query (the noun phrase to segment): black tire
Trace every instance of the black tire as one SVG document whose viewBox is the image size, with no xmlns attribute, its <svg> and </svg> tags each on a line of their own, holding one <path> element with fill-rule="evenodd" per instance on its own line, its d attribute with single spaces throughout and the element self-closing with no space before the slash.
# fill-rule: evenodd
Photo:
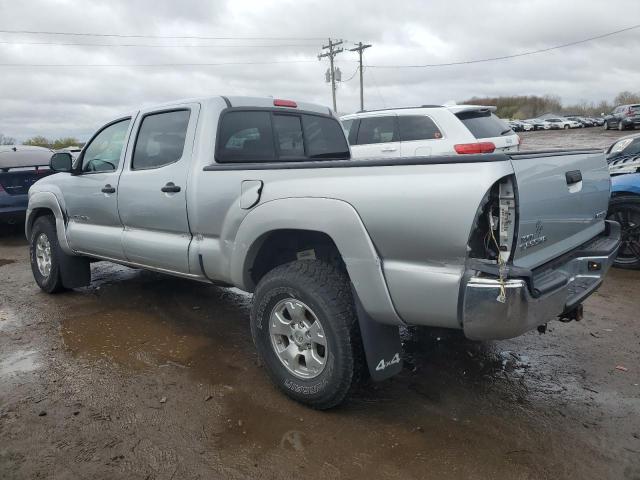
<svg viewBox="0 0 640 480">
<path fill-rule="evenodd" d="M 304 260 L 291 262 L 277 267 L 266 274 L 259 283 L 254 295 L 251 316 L 251 332 L 259 355 L 272 381 L 292 399 L 317 409 L 328 409 L 341 403 L 360 378 L 364 362 L 363 349 L 348 275 L 332 265 L 319 260 Z M 272 343 L 269 327 L 271 315 L 278 303 L 287 298 L 293 298 L 308 305 L 321 323 L 327 343 L 327 356 L 323 370 L 315 378 L 305 379 L 297 377 L 285 367 L 277 355 Z"/>
<path fill-rule="evenodd" d="M 609 125 L 607 121 L 604 121 L 603 126 L 604 130 L 609 130 Z"/>
<path fill-rule="evenodd" d="M 566 130 L 567 130 L 571 127 L 568 125 L 564 125 L 563 129 L 564 128 Z"/>
<path fill-rule="evenodd" d="M 618 130 L 621 131 L 625 130 L 625 128 L 621 120 L 620 122 L 619 120 L 618 125 Z"/>
<path fill-rule="evenodd" d="M 60 292 L 65 290 L 62 281 L 59 257 L 63 254 L 60 250 L 58 242 L 54 217 L 47 215 L 36 218 L 33 226 L 30 241 L 30 260 L 32 272 L 35 280 L 39 287 L 44 291 L 50 294 Z M 51 266 L 50 273 L 46 276 L 41 273 L 38 267 L 36 255 L 36 242 L 41 235 L 45 236 L 50 244 Z"/>
<path fill-rule="evenodd" d="M 640 196 L 619 196 L 611 199 L 607 218 L 618 222 L 621 226 L 621 232 L 622 240 L 618 255 L 614 262 L 614 266 L 619 268 L 634 269 L 640 269 Z"/>
</svg>

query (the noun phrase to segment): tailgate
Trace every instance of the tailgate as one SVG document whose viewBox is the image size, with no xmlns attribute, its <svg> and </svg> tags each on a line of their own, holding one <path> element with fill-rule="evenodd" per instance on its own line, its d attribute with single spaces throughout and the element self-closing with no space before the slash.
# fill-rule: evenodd
<svg viewBox="0 0 640 480">
<path fill-rule="evenodd" d="M 600 150 L 582 150 L 510 154 L 516 178 L 518 203 L 518 238 L 513 261 L 514 265 L 526 268 L 534 268 L 555 258 L 581 245 L 603 231 L 610 193 L 610 179 L 604 153 Z"/>
</svg>

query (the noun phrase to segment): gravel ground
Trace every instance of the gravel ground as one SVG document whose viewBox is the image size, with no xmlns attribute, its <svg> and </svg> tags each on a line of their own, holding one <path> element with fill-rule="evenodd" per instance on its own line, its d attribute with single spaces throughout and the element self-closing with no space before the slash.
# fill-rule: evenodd
<svg viewBox="0 0 640 480">
<path fill-rule="evenodd" d="M 640 479 L 640 329 L 638 324 L 640 272 L 612 270 L 601 290 L 586 301 L 584 321 L 565 324 L 553 322 L 545 336 L 532 332 L 514 340 L 482 343 L 467 341 L 454 331 L 412 330 L 403 333 L 407 361 L 404 371 L 391 381 L 363 386 L 345 406 L 328 412 L 314 412 L 283 397 L 269 382 L 254 353 L 248 325 L 249 297 L 239 292 L 104 263 L 94 263 L 92 286 L 53 296 L 40 292 L 31 277 L 26 244 L 19 229 L 4 232 L 0 245 L 0 478 L 111 479 L 265 478 L 354 479 Z M 567 132 L 529 132 L 521 135 L 526 149 L 575 146 L 606 146 L 621 133 L 591 129 Z"/>
</svg>

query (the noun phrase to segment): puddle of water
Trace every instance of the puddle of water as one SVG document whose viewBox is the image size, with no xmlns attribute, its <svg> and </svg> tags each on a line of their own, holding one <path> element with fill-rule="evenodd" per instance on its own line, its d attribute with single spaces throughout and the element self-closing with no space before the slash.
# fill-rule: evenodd
<svg viewBox="0 0 640 480">
<path fill-rule="evenodd" d="M 117 309 L 80 316 L 68 317 L 62 321 L 61 331 L 63 340 L 68 349 L 75 355 L 91 359 L 105 358 L 127 368 L 135 369 L 156 368 L 182 368 L 206 380 L 217 383 L 236 378 L 241 370 L 248 368 L 245 357 L 243 368 L 241 361 L 243 348 L 250 348 L 249 344 L 241 346 L 225 341 L 206 331 L 206 318 L 191 321 L 178 317 L 171 317 L 166 312 L 142 311 Z"/>
<path fill-rule="evenodd" d="M 7 259 L 1 259 L 0 257 L 0 267 L 10 264 L 17 262 L 15 261 L 17 260 Z"/>
<path fill-rule="evenodd" d="M 0 376 L 11 375 L 29 372 L 35 370 L 39 367 L 39 363 L 37 361 L 37 352 L 34 350 L 19 350 L 9 354 L 0 361 Z"/>
</svg>

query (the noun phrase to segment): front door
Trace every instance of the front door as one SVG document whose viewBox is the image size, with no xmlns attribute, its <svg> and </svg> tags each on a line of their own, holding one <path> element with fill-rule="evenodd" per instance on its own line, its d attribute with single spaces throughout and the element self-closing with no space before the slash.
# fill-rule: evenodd
<svg viewBox="0 0 640 480">
<path fill-rule="evenodd" d="M 68 218 L 67 235 L 69 243 L 74 250 L 85 253 L 118 260 L 124 259 L 121 239 L 122 227 L 118 213 L 117 202 L 118 181 L 122 168 L 125 147 L 129 134 L 131 118 L 124 118 L 103 127 L 90 141 L 78 159 L 79 164 L 74 174 L 66 176 L 63 182 L 64 200 Z"/>
<path fill-rule="evenodd" d="M 123 240 L 125 254 L 128 261 L 142 265 L 146 265 L 172 272 L 189 273 L 188 251 L 191 240 L 186 201 L 188 172 L 191 161 L 195 128 L 200 106 L 196 104 L 186 104 L 167 110 L 141 112 L 135 127 L 135 142 L 127 154 L 126 166 L 120 179 L 118 201 L 118 207 L 124 227 Z"/>
<path fill-rule="evenodd" d="M 359 126 L 356 138 L 356 144 L 351 147 L 352 154 L 353 158 L 379 158 L 400 157 L 400 142 L 396 115 L 392 114 L 383 116 L 365 117 L 360 119 Z"/>
</svg>

